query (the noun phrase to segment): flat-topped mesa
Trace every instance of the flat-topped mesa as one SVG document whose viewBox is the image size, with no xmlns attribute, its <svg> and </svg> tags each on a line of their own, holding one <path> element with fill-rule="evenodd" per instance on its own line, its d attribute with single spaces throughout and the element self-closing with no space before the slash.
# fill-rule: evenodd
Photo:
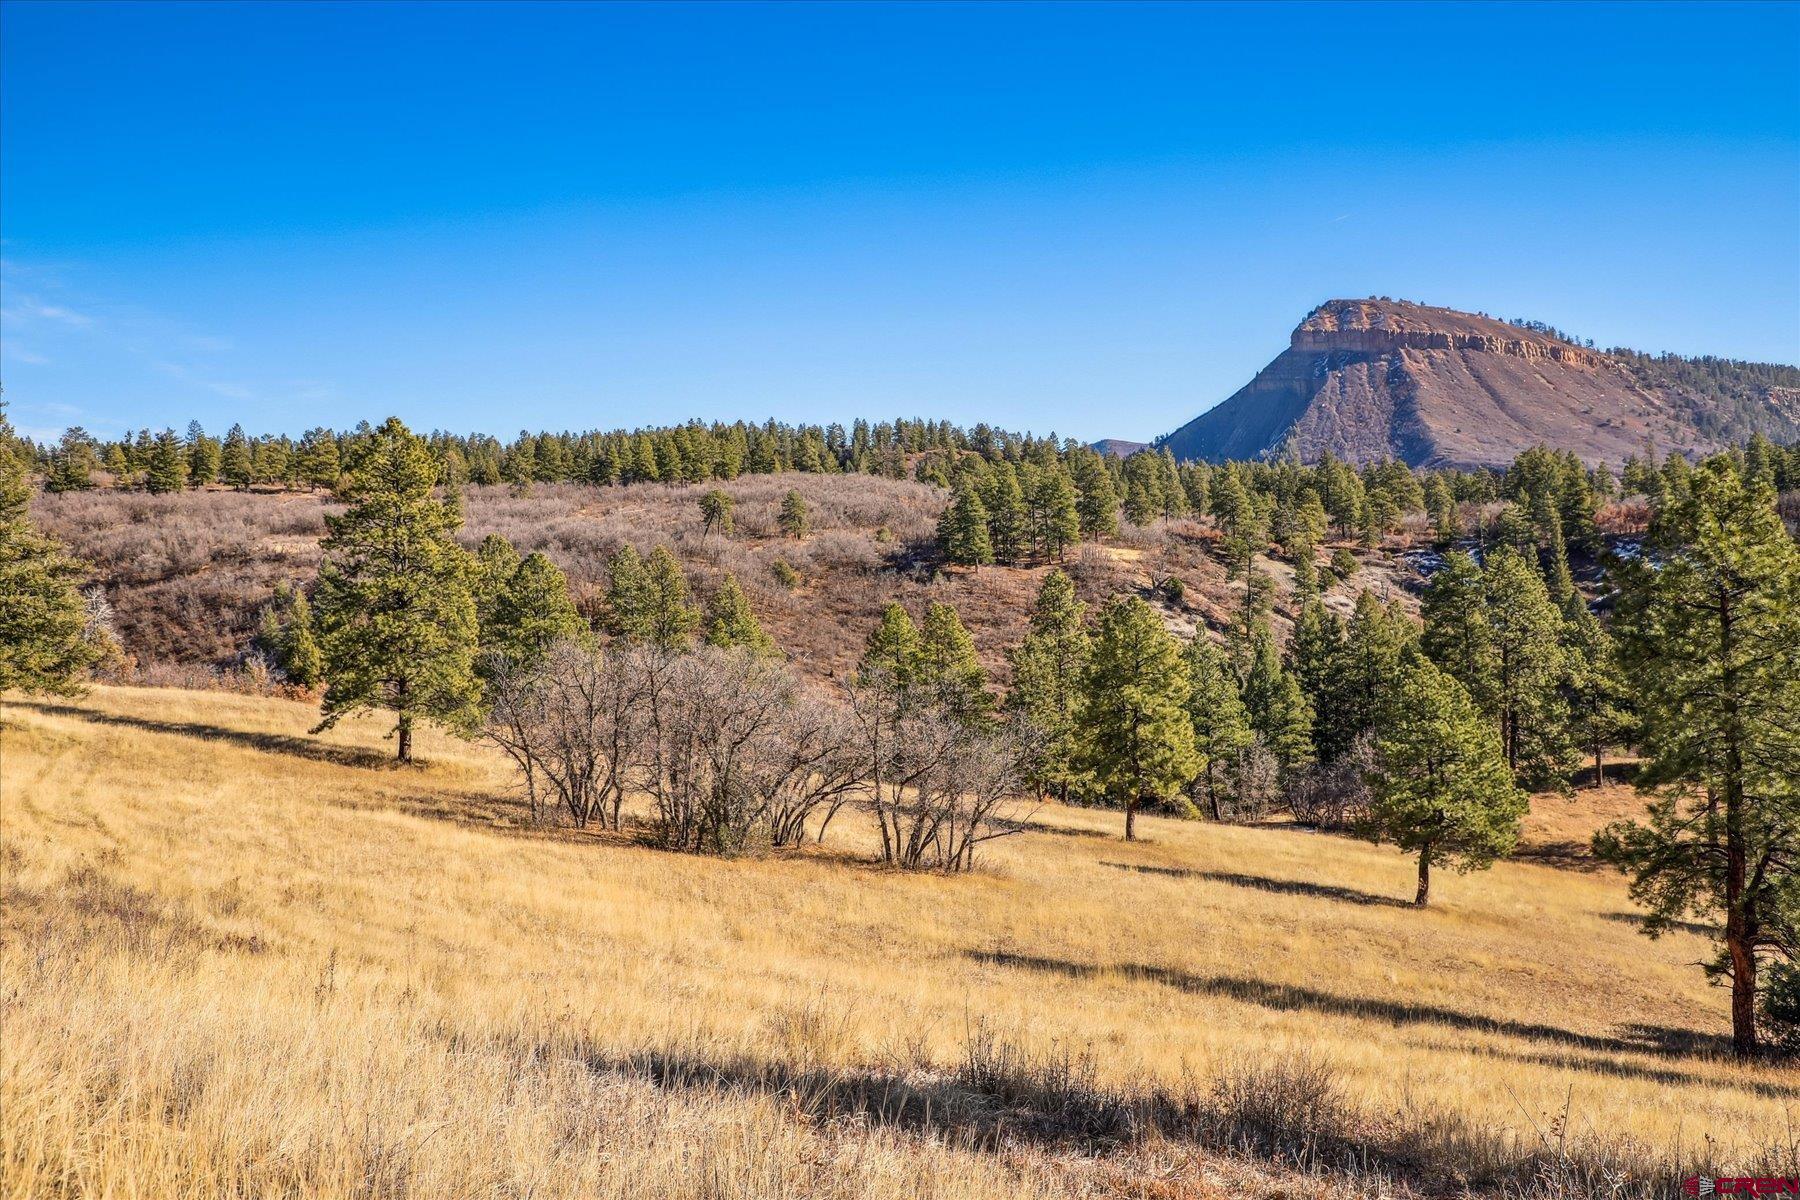
<svg viewBox="0 0 1800 1200">
<path fill-rule="evenodd" d="M 1306 353 L 1345 352 L 1376 355 L 1392 353 L 1403 349 L 1476 351 L 1592 367 L 1600 364 L 1602 356 L 1548 335 L 1483 316 L 1399 301 L 1371 300 L 1332 300 L 1314 311 L 1292 332 L 1291 348 Z"/>
<path fill-rule="evenodd" d="M 1500 467 L 1539 443 L 1571 451 L 1586 461 L 1618 464 L 1630 454 L 1709 451 L 1758 429 L 1781 441 L 1800 436 L 1800 415 L 1784 404 L 1785 389 L 1800 387 L 1800 372 L 1777 364 L 1734 363 L 1716 359 L 1664 361 L 1651 355 L 1608 354 L 1579 346 L 1546 329 L 1516 325 L 1487 316 L 1401 301 L 1338 299 L 1318 306 L 1294 331 L 1289 345 L 1239 391 L 1157 442 L 1179 458 L 1221 460 L 1294 455 L 1307 462 L 1328 454 L 1361 464 L 1396 457 L 1417 466 Z"/>
</svg>

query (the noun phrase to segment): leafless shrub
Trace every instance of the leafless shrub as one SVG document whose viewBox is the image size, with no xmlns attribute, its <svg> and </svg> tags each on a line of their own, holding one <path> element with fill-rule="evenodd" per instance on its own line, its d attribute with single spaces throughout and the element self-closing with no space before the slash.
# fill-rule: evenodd
<svg viewBox="0 0 1800 1200">
<path fill-rule="evenodd" d="M 618 643 L 602 652 L 563 642 L 534 665 L 494 664 L 485 736 L 511 757 L 521 772 L 535 818 L 547 802 L 562 807 L 578 827 L 598 816 L 617 829 L 626 792 L 644 793 L 653 804 L 652 836 L 660 845 L 683 850 L 735 853 L 763 846 L 789 846 L 802 841 L 814 816 L 822 817 L 820 831 L 867 775 L 841 706 L 807 691 L 784 666 L 737 651 L 709 648 L 683 654 Z"/>
<path fill-rule="evenodd" d="M 868 773 L 866 803 L 880 830 L 881 861 L 905 869 L 931 868 L 954 871 L 972 870 L 977 848 L 985 842 L 1019 832 L 1024 824 L 1019 815 L 1005 811 L 1020 789 L 1020 735 L 1010 727 L 990 728 L 967 720 L 934 699 L 873 680 L 850 686 L 850 711 Z"/>
<path fill-rule="evenodd" d="M 626 648 L 604 655 L 572 641 L 554 644 L 540 661 L 528 664 L 494 663 L 488 685 L 489 710 L 483 734 L 509 756 L 522 772 L 534 821 L 541 818 L 546 798 L 560 806 L 578 828 L 587 826 L 597 813 L 616 829 L 637 750 L 645 733 L 652 694 L 661 686 L 668 667 L 665 656 L 637 648 Z"/>
<path fill-rule="evenodd" d="M 1376 765 L 1373 734 L 1365 732 L 1358 736 L 1344 756 L 1331 763 L 1315 765 L 1293 782 L 1288 789 L 1288 802 L 1295 821 L 1325 829 L 1348 829 L 1357 825 L 1366 813 L 1370 798 L 1369 775 Z"/>
</svg>

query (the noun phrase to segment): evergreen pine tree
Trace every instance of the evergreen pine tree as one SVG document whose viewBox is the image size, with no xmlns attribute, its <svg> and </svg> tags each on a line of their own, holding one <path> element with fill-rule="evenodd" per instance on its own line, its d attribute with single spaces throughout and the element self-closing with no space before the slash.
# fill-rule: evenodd
<svg viewBox="0 0 1800 1200">
<path fill-rule="evenodd" d="M 1201 766 L 1195 753 L 1193 727 L 1186 708 L 1189 692 L 1186 667 L 1179 648 L 1148 605 L 1135 596 L 1114 598 L 1101 613 L 1084 682 L 1080 722 L 1083 748 L 1082 765 L 1093 773 L 1099 790 L 1125 809 L 1125 838 L 1133 840 L 1135 814 L 1140 801 L 1172 799 Z"/>
<path fill-rule="evenodd" d="M 691 647 L 694 633 L 703 615 L 694 605 L 688 584 L 679 563 L 666 547 L 658 546 L 645 563 L 645 594 L 648 604 L 648 642 L 666 650 L 685 650 Z"/>
<path fill-rule="evenodd" d="M 1033 780 L 1040 789 L 1055 791 L 1064 802 L 1087 782 L 1076 762 L 1079 747 L 1077 723 L 1082 683 L 1092 645 L 1083 624 L 1086 606 L 1077 599 L 1073 583 L 1064 572 L 1053 570 L 1045 577 L 1034 606 L 1029 633 L 1012 655 L 1013 683 L 1007 707 L 1024 718 L 1036 734 Z"/>
<path fill-rule="evenodd" d="M 1595 840 L 1596 852 L 1632 876 L 1631 896 L 1650 911 L 1644 930 L 1654 937 L 1688 916 L 1720 921 L 1722 945 L 1708 973 L 1730 980 L 1734 1051 L 1746 1059 L 1757 1052 L 1756 1001 L 1768 960 L 1792 953 L 1800 896 L 1800 741 L 1794 726 L 1800 707 L 1800 551 L 1782 524 L 1770 486 L 1743 478 L 1717 459 L 1681 479 L 1653 518 L 1648 544 L 1655 560 L 1621 564 L 1616 627 L 1625 669 L 1640 703 L 1642 763 L 1638 784 L 1656 796 L 1646 822 L 1615 824 Z"/>
<path fill-rule="evenodd" d="M 1421 605 L 1424 627 L 1421 637 L 1421 647 L 1439 668 L 1461 683 L 1479 709 L 1497 719 L 1496 664 L 1493 631 L 1488 619 L 1482 570 L 1468 553 L 1452 552 L 1446 555 L 1443 567 L 1433 575 L 1424 592 Z"/>
<path fill-rule="evenodd" d="M 219 442 L 206 434 L 197 421 L 190 423 L 187 440 L 188 474 L 189 485 L 196 488 L 204 487 L 217 481 L 220 469 L 222 454 Z"/>
<path fill-rule="evenodd" d="M 1187 708 L 1193 731 L 1199 769 L 1195 780 L 1209 804 L 1213 819 L 1223 819 L 1223 800 L 1230 790 L 1230 774 L 1239 757 L 1255 740 L 1237 680 L 1226 654 L 1200 633 L 1188 646 L 1184 654 L 1190 690 Z"/>
<path fill-rule="evenodd" d="M 1342 756 L 1362 732 L 1379 729 L 1390 717 L 1395 685 L 1404 651 L 1412 641 L 1412 631 L 1404 616 L 1380 603 L 1366 590 L 1359 593 L 1345 636 L 1343 652 L 1338 656 L 1336 675 L 1329 689 L 1329 703 L 1321 708 L 1316 737 L 1320 756 L 1330 762 Z"/>
<path fill-rule="evenodd" d="M 736 504 L 731 496 L 720 489 L 714 488 L 703 494 L 698 503 L 703 519 L 702 538 L 715 530 L 728 538 L 734 531 L 733 510 Z"/>
<path fill-rule="evenodd" d="M 1630 690 L 1620 665 L 1613 640 L 1596 616 L 1577 598 L 1563 609 L 1565 661 L 1568 673 L 1565 685 L 1572 737 L 1593 759 L 1595 770 L 1594 787 L 1604 786 L 1604 756 L 1606 748 L 1626 738 L 1631 731 Z"/>
<path fill-rule="evenodd" d="M 1033 537 L 1045 554 L 1058 562 L 1062 561 L 1068 548 L 1080 540 L 1082 529 L 1074 488 L 1067 472 L 1059 463 L 1041 471 L 1034 488 L 1032 504 L 1037 516 Z"/>
<path fill-rule="evenodd" d="M 27 514 L 31 493 L 27 465 L 14 447 L 13 429 L 0 408 L 0 695 L 10 690 L 67 695 L 78 693 L 82 674 L 102 656 L 102 645 L 87 629 L 86 608 L 76 585 L 85 573 L 56 540 L 38 532 Z"/>
<path fill-rule="evenodd" d="M 1339 661 L 1344 649 L 1345 632 L 1342 620 L 1315 596 L 1305 602 L 1296 620 L 1289 644 L 1291 672 L 1313 710 L 1316 729 L 1330 725 L 1334 719 L 1330 711 L 1332 682 L 1340 668 Z M 1328 747 L 1314 745 L 1321 757 L 1325 757 Z M 1315 744 L 1319 738 L 1315 730 Z"/>
<path fill-rule="evenodd" d="M 173 430 L 165 430 L 156 437 L 146 473 L 145 482 L 147 490 L 154 494 L 164 494 L 179 491 L 186 487 L 188 466 L 187 456 L 181 443 Z"/>
<path fill-rule="evenodd" d="M 784 496 L 777 519 L 778 527 L 784 536 L 799 539 L 805 538 L 809 529 L 810 513 L 809 507 L 803 495 L 798 490 L 789 490 Z"/>
<path fill-rule="evenodd" d="M 985 722 L 992 712 L 994 701 L 987 689 L 987 675 L 980 663 L 972 640 L 954 608 L 946 604 L 934 602 L 928 606 L 920 632 L 917 681 L 933 692 L 942 708 L 966 723 L 977 725 Z"/>
<path fill-rule="evenodd" d="M 727 573 L 708 603 L 708 624 L 706 643 L 714 647 L 744 649 L 759 657 L 778 657 L 780 653 L 773 640 L 763 629 L 757 620 L 740 585 L 733 574 Z"/>
<path fill-rule="evenodd" d="M 606 629 L 612 635 L 629 640 L 644 642 L 652 639 L 652 603 L 644 560 L 632 545 L 626 544 L 612 556 L 608 563 L 609 586 L 606 597 Z"/>
<path fill-rule="evenodd" d="M 225 484 L 241 490 L 250 486 L 254 475 L 254 467 L 250 446 L 241 425 L 234 424 L 228 432 L 221 450 L 220 478 Z"/>
<path fill-rule="evenodd" d="M 1527 804 L 1507 768 L 1494 727 L 1477 709 L 1462 687 L 1416 649 L 1409 649 L 1402 664 L 1390 717 L 1378 731 L 1379 770 L 1371 777 L 1372 795 L 1368 826 L 1373 836 L 1418 856 L 1418 883 L 1414 904 L 1428 904 L 1431 867 L 1442 863 L 1463 871 L 1484 869 L 1513 850 Z"/>
<path fill-rule="evenodd" d="M 945 559 L 954 564 L 976 566 L 994 561 L 988 531 L 988 515 L 970 479 L 965 475 L 955 483 L 950 503 L 939 520 L 937 531 L 938 542 Z"/>
<path fill-rule="evenodd" d="M 323 677 L 323 656 L 314 630 L 310 607 L 304 591 L 285 580 L 278 584 L 274 597 L 264 611 L 257 638 L 259 647 L 293 684 L 309 689 L 316 687 Z"/>
<path fill-rule="evenodd" d="M 314 488 L 331 489 L 336 487 L 342 468 L 341 457 L 335 437 L 327 429 L 317 428 L 307 432 L 302 442 L 300 468 L 302 480 Z M 451 486 L 459 486 L 460 480 L 445 480 Z"/>
<path fill-rule="evenodd" d="M 470 578 L 473 564 L 454 538 L 462 519 L 458 504 L 434 495 L 436 468 L 427 446 L 394 417 L 373 434 L 347 487 L 348 511 L 326 518 L 328 532 L 315 600 L 328 682 L 319 729 L 329 728 L 348 713 L 380 707 L 396 713 L 397 758 L 409 761 L 415 722 L 428 719 L 461 733 L 473 727 L 479 690 L 473 670 L 478 631 Z"/>
<path fill-rule="evenodd" d="M 93 487 L 91 472 L 97 461 L 91 439 L 81 427 L 74 427 L 65 431 L 53 456 L 45 484 L 46 489 L 53 492 L 86 490 Z"/>
<path fill-rule="evenodd" d="M 1314 760 L 1312 729 L 1314 713 L 1299 684 L 1282 665 L 1271 633 L 1265 625 L 1254 636 L 1251 665 L 1243 687 L 1243 702 L 1252 727 L 1275 757 L 1283 782 L 1290 782 L 1298 772 Z"/>
<path fill-rule="evenodd" d="M 1565 677 L 1560 616 L 1551 601 L 1544 580 L 1526 558 L 1504 546 L 1491 555 L 1482 576 L 1486 616 L 1492 635 L 1492 702 L 1508 764 L 1522 783 L 1534 788 L 1557 786 L 1570 756 L 1566 707 L 1559 689 Z"/>
<path fill-rule="evenodd" d="M 1117 489 L 1105 464 L 1097 453 L 1089 451 L 1074 456 L 1071 467 L 1072 481 L 1078 495 L 1076 506 L 1080 538 L 1091 540 L 1116 534 L 1119 502 Z"/>
<path fill-rule="evenodd" d="M 515 664 L 536 663 L 557 641 L 570 640 L 585 643 L 591 639 L 591 631 L 577 611 L 564 573 L 542 552 L 532 552 L 501 578 L 479 629 L 484 674 L 491 663 L 502 661 Z"/>
<path fill-rule="evenodd" d="M 867 641 L 859 669 L 859 679 L 863 684 L 898 692 L 908 689 L 915 683 L 920 667 L 921 643 L 919 630 L 906 610 L 897 602 L 890 601 L 883 609 L 879 623 Z"/>
<path fill-rule="evenodd" d="M 990 545 L 994 561 L 1010 565 L 1021 561 L 1026 553 L 1030 533 L 1025 504 L 1016 473 L 1009 463 L 1000 463 L 991 473 L 984 496 Z"/>
</svg>

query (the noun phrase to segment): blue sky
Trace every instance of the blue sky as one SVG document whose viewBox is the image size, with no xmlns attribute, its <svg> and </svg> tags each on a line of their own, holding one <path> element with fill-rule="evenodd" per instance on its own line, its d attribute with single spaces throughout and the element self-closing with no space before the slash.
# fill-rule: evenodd
<svg viewBox="0 0 1800 1200">
<path fill-rule="evenodd" d="M 1800 6 L 1083 5 L 51 5 L 0 5 L 0 371 L 15 424 L 42 437 L 77 421 L 102 436 L 140 425 L 294 431 L 397 413 L 416 427 L 509 432 L 741 417 L 820 421 L 922 414 L 1093 438 L 1165 433 L 1247 381 L 1319 300 L 1378 293 L 1549 321 L 1601 343 L 1794 362 L 1800 355 Z"/>
</svg>

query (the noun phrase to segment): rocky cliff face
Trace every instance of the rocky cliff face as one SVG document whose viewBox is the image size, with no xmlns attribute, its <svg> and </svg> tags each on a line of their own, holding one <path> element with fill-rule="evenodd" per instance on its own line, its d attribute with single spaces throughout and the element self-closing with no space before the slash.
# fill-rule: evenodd
<svg viewBox="0 0 1800 1200">
<path fill-rule="evenodd" d="M 1570 449 L 1589 461 L 1617 462 L 1652 445 L 1659 452 L 1716 449 L 1722 439 L 1690 397 L 1659 386 L 1611 356 L 1488 317 L 1394 300 L 1335 300 L 1314 311 L 1294 330 L 1289 347 L 1239 392 L 1162 440 L 1180 459 L 1250 459 L 1294 452 L 1308 462 L 1329 453 L 1358 463 L 1394 457 L 1418 466 L 1500 466 L 1537 443 Z"/>
</svg>

